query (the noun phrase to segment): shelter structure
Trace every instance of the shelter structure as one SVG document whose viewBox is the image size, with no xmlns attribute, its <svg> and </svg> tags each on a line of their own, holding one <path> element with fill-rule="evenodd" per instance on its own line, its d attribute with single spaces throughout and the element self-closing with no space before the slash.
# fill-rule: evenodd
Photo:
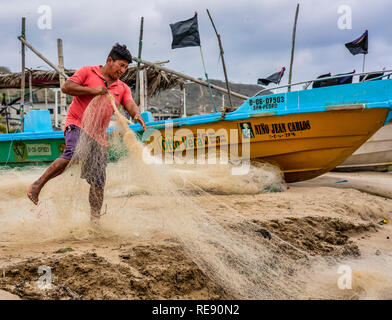
<svg viewBox="0 0 392 320">
<path fill-rule="evenodd" d="M 138 68 L 145 69 L 147 88 L 147 95 L 152 96 L 164 90 L 173 88 L 177 86 L 184 86 L 185 80 L 177 76 L 150 66 L 142 65 Z M 31 74 L 31 84 L 33 88 L 59 88 L 60 85 L 58 73 L 54 70 L 34 70 L 28 69 L 26 73 L 28 79 Z M 22 75 L 21 71 L 16 73 L 0 73 L 0 89 L 9 89 L 13 88 L 17 89 L 21 88 Z M 136 85 L 136 77 L 137 71 L 135 65 L 129 66 L 126 72 L 120 79 L 127 84 L 130 88 L 135 89 Z M 71 76 L 74 74 L 75 70 L 65 69 L 65 74 Z M 29 83 L 27 80 L 24 86 L 29 87 Z"/>
</svg>

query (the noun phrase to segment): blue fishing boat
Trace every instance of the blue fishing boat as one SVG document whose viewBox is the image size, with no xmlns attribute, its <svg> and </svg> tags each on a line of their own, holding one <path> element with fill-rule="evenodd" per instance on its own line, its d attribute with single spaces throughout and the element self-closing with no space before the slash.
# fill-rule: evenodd
<svg viewBox="0 0 392 320">
<path fill-rule="evenodd" d="M 313 178 L 331 170 L 344 161 L 379 129 L 392 119 L 392 79 L 384 79 L 391 74 L 386 74 L 370 80 L 356 83 L 346 83 L 347 76 L 328 77 L 290 84 L 291 88 L 298 85 L 314 84 L 312 88 L 295 91 L 271 94 L 262 96 L 256 95 L 246 100 L 237 110 L 225 114 L 215 113 L 161 121 L 154 121 L 150 113 L 143 114 L 148 129 L 144 134 L 140 125 L 129 125 L 144 143 L 150 146 L 155 154 L 181 155 L 185 152 L 198 152 L 204 149 L 207 155 L 210 149 L 219 151 L 223 148 L 233 155 L 232 150 L 239 150 L 238 156 L 259 162 L 267 162 L 279 167 L 287 182 L 301 181 Z M 32 162 L 51 161 L 60 154 L 64 138 L 62 132 L 30 132 L 0 135 L 0 164 L 27 164 Z M 245 145 L 249 145 L 249 153 L 245 155 L 241 153 Z M 340 78 L 346 80 L 340 84 L 335 80 L 332 84 L 327 81 Z M 322 80 L 326 85 L 314 85 Z M 273 89 L 281 89 L 287 86 L 280 86 Z M 109 134 L 114 128 L 109 128 Z"/>
</svg>

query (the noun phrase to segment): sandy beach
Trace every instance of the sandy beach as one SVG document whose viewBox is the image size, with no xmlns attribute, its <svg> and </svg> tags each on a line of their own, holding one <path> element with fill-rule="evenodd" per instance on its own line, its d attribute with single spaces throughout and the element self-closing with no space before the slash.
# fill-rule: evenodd
<svg viewBox="0 0 392 320">
<path fill-rule="evenodd" d="M 0 63 L 0 300 L 126 300 L 127 305 L 157 304 L 144 310 L 150 317 L 201 315 L 240 315 L 233 307 L 271 300 L 276 314 L 275 300 L 392 300 L 392 141 L 392 81 L 391 34 L 385 26 L 392 1 L 243 1 L 149 1 L 137 6 L 126 0 L 111 5 L 104 1 L 5 1 L 0 14 L 3 45 Z M 255 310 L 242 308 L 241 314 L 266 315 L 264 306 Z M 173 306 L 184 299 L 194 310 Z M 140 314 L 139 310 L 126 306 L 128 314 Z"/>
<path fill-rule="evenodd" d="M 241 192 L 233 187 L 231 191 L 224 182 L 211 186 L 201 185 L 180 195 L 154 195 L 136 188 L 127 189 L 110 187 L 105 197 L 108 211 L 102 218 L 102 230 L 98 232 L 89 229 L 86 203 L 74 197 L 62 202 L 55 202 L 53 192 L 61 181 L 54 181 L 42 194 L 41 207 L 36 208 L 25 198 L 24 190 L 30 180 L 39 174 L 41 169 L 29 171 L 11 170 L 2 172 L 0 264 L 0 299 L 250 299 L 392 299 L 391 245 L 392 177 L 391 173 L 329 173 L 309 181 L 284 186 L 284 191 L 263 191 Z M 352 270 L 352 289 L 338 289 L 338 267 L 347 264 Z M 40 289 L 37 282 L 42 275 L 37 272 L 40 266 L 50 266 L 52 281 L 50 289 Z M 73 216 L 61 217 L 62 205 L 75 212 Z M 81 196 L 84 186 L 71 183 L 70 189 L 80 188 Z M 70 182 L 74 175 L 72 171 L 63 180 Z M 82 212 L 75 216 L 76 206 Z M 388 223 L 380 225 L 385 218 Z"/>
</svg>

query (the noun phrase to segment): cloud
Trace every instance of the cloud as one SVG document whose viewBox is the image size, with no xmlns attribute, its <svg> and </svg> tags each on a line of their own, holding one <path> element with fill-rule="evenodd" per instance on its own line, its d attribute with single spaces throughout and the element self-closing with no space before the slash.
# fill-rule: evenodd
<svg viewBox="0 0 392 320">
<path fill-rule="evenodd" d="M 10 67 L 12 71 L 20 70 L 20 43 L 16 38 L 20 32 L 21 16 L 27 17 L 26 39 L 53 62 L 57 62 L 56 38 L 62 38 L 66 68 L 78 68 L 84 65 L 104 64 L 111 47 L 115 42 L 126 43 L 133 55 L 137 54 L 140 18 L 144 17 L 143 59 L 153 61 L 170 60 L 169 68 L 197 77 L 204 76 L 199 48 L 195 47 L 172 50 L 170 46 L 172 40 L 169 24 L 192 17 L 196 10 L 199 14 L 199 26 L 204 56 L 209 78 L 224 79 L 219 53 L 218 43 L 205 9 L 209 9 L 222 39 L 229 78 L 232 82 L 255 83 L 260 76 L 267 76 L 284 66 L 288 69 L 282 82 L 287 82 L 290 59 L 291 41 L 296 2 L 291 0 L 247 0 L 243 1 L 225 0 L 212 1 L 202 0 L 143 0 L 142 5 L 129 1 L 109 2 L 104 0 L 66 1 L 49 0 L 44 3 L 52 8 L 53 30 L 40 30 L 37 25 L 39 6 L 43 4 L 41 0 L 1 1 L 6 4 L 0 12 L 0 34 L 2 41 L 2 48 L 0 52 L 0 64 Z M 369 29 L 369 53 L 366 58 L 367 71 L 392 67 L 391 48 L 391 31 L 384 26 L 392 7 L 392 2 L 388 0 L 374 0 L 370 2 L 355 0 L 336 1 L 318 0 L 301 0 L 297 30 L 293 76 L 294 81 L 306 80 L 327 72 L 337 73 L 362 69 L 362 55 L 352 56 L 344 46 L 345 42 L 351 41 Z M 352 30 L 340 30 L 336 24 L 339 16 L 337 12 L 339 5 L 349 5 L 352 11 Z M 28 51 L 26 61 L 28 67 L 46 66 L 44 62 Z"/>
</svg>

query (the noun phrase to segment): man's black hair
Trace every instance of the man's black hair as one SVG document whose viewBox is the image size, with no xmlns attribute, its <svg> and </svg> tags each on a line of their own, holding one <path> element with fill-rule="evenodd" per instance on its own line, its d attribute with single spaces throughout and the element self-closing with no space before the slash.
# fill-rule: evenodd
<svg viewBox="0 0 392 320">
<path fill-rule="evenodd" d="M 116 43 L 112 48 L 108 56 L 109 57 L 110 57 L 114 60 L 112 61 L 119 60 L 124 60 L 128 62 L 128 63 L 132 63 L 132 56 L 130 52 L 127 48 L 126 45 L 121 45 L 118 43 Z"/>
</svg>

